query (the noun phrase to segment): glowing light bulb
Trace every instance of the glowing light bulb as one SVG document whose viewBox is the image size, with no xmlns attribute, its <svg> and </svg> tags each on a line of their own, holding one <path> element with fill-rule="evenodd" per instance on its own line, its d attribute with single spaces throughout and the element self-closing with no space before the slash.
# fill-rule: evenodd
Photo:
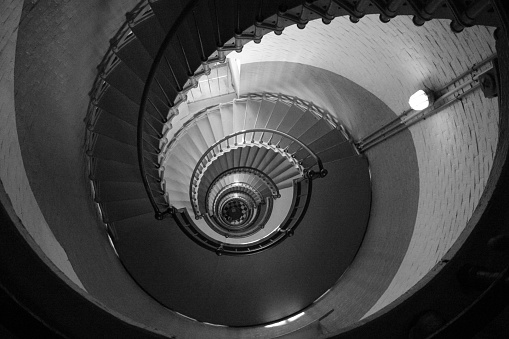
<svg viewBox="0 0 509 339">
<path fill-rule="evenodd" d="M 428 107 L 432 104 L 433 100 L 431 93 L 426 92 L 423 90 L 419 90 L 411 96 L 409 100 L 409 104 L 412 109 L 420 111 Z"/>
</svg>

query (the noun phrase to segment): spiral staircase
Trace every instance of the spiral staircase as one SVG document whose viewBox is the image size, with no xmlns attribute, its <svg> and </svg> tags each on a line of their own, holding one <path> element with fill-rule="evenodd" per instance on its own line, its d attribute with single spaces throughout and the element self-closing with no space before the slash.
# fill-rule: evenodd
<svg viewBox="0 0 509 339">
<path fill-rule="evenodd" d="M 425 6 L 417 2 L 392 1 L 386 2 L 307 1 L 283 5 L 261 1 L 257 3 L 210 3 L 209 7 L 190 2 L 180 7 L 171 1 L 142 1 L 127 17 L 127 21 L 111 42 L 111 47 L 100 66 L 87 119 L 89 168 L 96 201 L 118 255 L 125 267 L 142 288 L 165 306 L 200 321 L 233 326 L 247 326 L 273 322 L 298 313 L 328 290 L 348 267 L 361 243 L 369 215 L 370 195 L 367 159 L 359 153 L 344 127 L 331 114 L 303 99 L 270 93 L 253 93 L 226 103 L 206 107 L 177 123 L 181 128 L 176 131 L 171 125 L 178 121 L 179 105 L 186 105 L 187 93 L 232 51 L 240 52 L 247 41 L 259 42 L 270 31 L 280 35 L 285 26 L 294 24 L 303 29 L 308 21 L 319 18 L 327 25 L 335 16 L 348 15 L 354 23 L 365 14 L 378 13 L 383 23 L 398 14 L 413 14 L 416 26 L 434 17 L 452 18 L 451 28 L 455 33 L 472 24 L 496 24 L 494 16 L 488 13 L 489 2 L 484 1 L 468 6 L 460 2 L 430 1 Z M 291 290 L 288 285 L 313 275 L 304 291 Z M 339 196 L 353 197 L 348 204 L 338 205 Z M 229 256 L 255 255 L 240 259 L 217 258 L 223 254 Z M 356 210 L 356 217 L 344 219 L 349 210 Z M 300 224 L 299 231 L 290 241 L 282 242 L 294 233 Z M 267 272 L 272 272 L 272 283 L 266 283 Z M 277 244 L 284 244 L 277 249 L 266 250 Z M 311 274 L 310 267 L 322 267 Z M 236 312 L 241 308 L 258 311 Z M 254 292 L 252 285 L 264 287 Z M 319 210 L 329 215 L 320 218 Z M 223 312 L 214 312 L 218 304 Z M 217 290 L 210 296 L 211 285 Z"/>
<path fill-rule="evenodd" d="M 489 1 L 347 1 L 333 0 L 272 2 L 266 1 L 180 1 L 147 0 L 128 13 L 126 22 L 111 41 L 111 46 L 99 67 L 99 72 L 90 95 L 91 99 L 86 122 L 86 153 L 88 157 L 88 172 L 95 201 L 115 251 L 125 268 L 142 289 L 164 306 L 198 322 L 230 327 L 267 326 L 299 315 L 328 291 L 348 268 L 362 243 L 370 214 L 371 188 L 368 159 L 358 150 L 348 131 L 334 115 L 306 100 L 281 93 L 251 93 L 220 104 L 208 105 L 205 99 L 201 109 L 183 117 L 178 111 L 188 104 L 186 94 L 219 63 L 225 62 L 228 52 L 241 52 L 244 44 L 250 41 L 259 42 L 266 33 L 281 34 L 284 28 L 295 23 L 302 30 L 310 20 L 321 19 L 325 25 L 336 17 L 347 15 L 354 24 L 367 14 L 378 14 L 383 23 L 398 15 L 412 15 L 414 24 L 421 25 L 434 18 L 450 18 L 452 31 L 458 32 L 472 25 L 501 26 L 500 20 Z M 459 333 L 473 315 L 466 313 L 459 323 L 452 321 L 437 333 L 437 338 Z M 378 325 L 366 325 L 346 335 L 353 337 L 373 337 Z M 464 274 L 475 281 L 482 273 L 472 270 Z M 133 335 L 159 336 L 143 329 Z M 393 315 L 383 316 L 380 321 L 392 322 Z M 432 326 L 423 333 L 433 333 L 437 328 Z"/>
</svg>

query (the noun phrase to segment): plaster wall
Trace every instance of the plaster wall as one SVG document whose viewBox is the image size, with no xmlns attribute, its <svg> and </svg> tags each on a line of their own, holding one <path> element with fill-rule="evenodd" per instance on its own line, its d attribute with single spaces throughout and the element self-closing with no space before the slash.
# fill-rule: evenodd
<svg viewBox="0 0 509 339">
<path fill-rule="evenodd" d="M 340 279 L 321 300 L 313 305 L 299 321 L 319 319 L 330 311 L 335 310 L 321 322 L 325 330 L 332 332 L 354 323 L 370 310 L 387 288 L 398 270 L 406 253 L 412 236 L 418 208 L 419 194 L 419 175 L 416 153 L 410 131 L 406 131 L 380 145 L 370 153 L 368 158 L 371 178 L 372 202 L 368 227 L 361 247 L 354 261 Z M 380 119 L 389 121 L 397 116 L 382 101 L 362 87 L 339 75 L 321 68 L 289 62 L 258 62 L 243 65 L 241 71 L 241 94 L 263 91 L 280 92 L 309 100 L 321 107 L 327 105 L 334 108 L 330 113 L 339 117 L 341 121 L 353 121 L 360 119 L 366 122 L 361 126 L 354 126 L 352 133 L 358 133 L 359 129 L 373 129 L 378 120 L 371 119 L 371 113 L 375 111 Z M 332 173 L 328 175 L 341 175 L 341 173 Z M 337 195 L 343 194 L 338 190 Z"/>
<path fill-rule="evenodd" d="M 0 115 L 2 123 L 0 125 L 0 156 L 1 160 L 0 179 L 16 213 L 30 235 L 46 255 L 69 279 L 83 289 L 82 284 L 69 261 L 66 253 L 53 234 L 40 210 L 27 177 L 19 143 L 15 115 L 14 84 L 14 71 L 16 42 L 18 35 L 18 27 L 22 13 L 23 1 L 13 0 L 11 1 L 3 1 L 0 6 Z"/>
<path fill-rule="evenodd" d="M 294 26 L 286 29 L 280 37 L 270 34 L 265 36 L 260 45 L 249 43 L 241 54 L 232 56 L 240 59 L 242 63 L 241 71 L 251 63 L 265 61 L 288 61 L 322 68 L 343 76 L 368 90 L 380 99 L 394 112 L 399 115 L 408 108 L 408 97 L 417 90 L 424 87 L 438 89 L 473 65 L 494 53 L 493 28 L 472 27 L 457 35 L 451 32 L 446 20 L 434 20 L 416 28 L 409 17 L 398 17 L 383 25 L 376 16 L 367 16 L 354 26 L 347 18 L 336 18 L 328 27 L 319 22 L 312 22 L 303 30 L 299 30 Z M 496 99 L 485 99 L 479 91 L 460 102 L 410 128 L 416 151 L 419 168 L 419 203 L 413 234 L 404 260 L 386 292 L 367 315 L 379 310 L 404 293 L 428 272 L 443 256 L 461 233 L 476 206 L 483 191 L 492 163 L 498 135 L 498 104 Z M 337 112 L 356 140 L 390 121 L 383 117 L 378 110 L 372 110 L 366 114 L 344 117 L 331 99 L 327 98 L 318 103 L 331 112 Z M 377 146 L 366 153 L 371 160 L 379 151 Z"/>
<path fill-rule="evenodd" d="M 105 227 L 97 216 L 86 175 L 84 140 L 86 126 L 83 121 L 86 115 L 89 101 L 88 95 L 97 73 L 97 68 L 108 47 L 108 43 L 125 20 L 125 14 L 137 4 L 139 0 L 96 0 L 84 1 L 53 0 L 39 2 L 29 11 L 21 12 L 21 7 L 16 7 L 18 12 L 24 19 L 20 26 L 16 46 L 11 45 L 10 58 L 6 61 L 10 68 L 6 69 L 9 82 L 10 105 L 16 104 L 16 116 L 11 109 L 11 129 L 1 126 L 2 148 L 9 149 L 9 144 L 3 140 L 17 132 L 19 139 L 17 162 L 25 165 L 27 174 L 26 183 L 32 187 L 34 198 L 32 205 L 26 205 L 28 201 L 20 201 L 20 208 L 39 207 L 42 213 L 35 220 L 46 220 L 58 243 L 64 248 L 77 275 L 89 294 L 91 300 L 114 314 L 118 314 L 126 321 L 169 337 L 196 339 L 201 338 L 259 338 L 264 336 L 275 337 L 289 332 L 284 328 L 227 328 L 200 323 L 179 315 L 164 307 L 142 290 L 125 270 L 109 243 Z M 14 57 L 14 47 L 16 47 L 16 67 L 10 62 Z M 6 38 L 16 41 L 11 32 Z M 22 167 L 14 165 L 12 172 Z M 140 225 L 138 227 L 150 227 L 154 225 Z M 2 61 L 2 82 L 4 69 Z"/>
</svg>

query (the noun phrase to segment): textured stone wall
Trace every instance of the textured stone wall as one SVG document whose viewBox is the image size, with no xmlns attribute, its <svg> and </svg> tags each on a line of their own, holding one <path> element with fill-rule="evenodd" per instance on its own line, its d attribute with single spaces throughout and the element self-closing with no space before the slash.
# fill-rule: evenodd
<svg viewBox="0 0 509 339">
<path fill-rule="evenodd" d="M 0 179 L 18 216 L 30 235 L 41 248 L 47 257 L 70 279 L 79 286 L 83 287 L 68 259 L 67 254 L 57 241 L 49 227 L 38 206 L 27 178 L 19 144 L 15 116 L 14 89 L 14 72 L 16 41 L 18 34 L 18 25 L 22 14 L 23 1 L 13 0 L 0 3 L 0 115 L 2 123 L 0 125 L 0 156 L 1 160 L 0 173 Z"/>
<path fill-rule="evenodd" d="M 341 75 L 363 87 L 378 97 L 398 115 L 408 108 L 407 100 L 411 94 L 422 88 L 438 89 L 455 77 L 494 52 L 493 28 L 472 27 L 457 35 L 451 32 L 446 21 L 435 20 L 427 23 L 422 27 L 414 27 L 409 17 L 399 17 L 384 25 L 374 16 L 367 16 L 354 26 L 347 18 L 336 18 L 328 27 L 318 22 L 312 22 L 302 31 L 294 27 L 286 29 L 280 38 L 270 34 L 264 37 L 260 45 L 252 44 L 245 46 L 243 53 L 235 56 L 244 64 L 263 61 L 287 61 L 316 66 Z M 485 99 L 479 91 L 438 114 L 410 128 L 415 145 L 419 167 L 419 202 L 413 234 L 405 257 L 398 272 L 386 292 L 368 314 L 379 310 L 404 293 L 430 270 L 443 256 L 461 233 L 477 204 L 489 174 L 497 141 L 498 106 L 496 99 Z M 388 122 L 377 110 L 345 120 L 345 125 L 357 139 L 365 136 L 376 127 Z M 368 158 L 383 157 L 383 149 L 377 146 L 367 152 Z M 326 108 L 333 112 L 335 107 L 328 107 L 326 102 Z M 378 227 L 392 227 L 388 224 Z"/>
</svg>

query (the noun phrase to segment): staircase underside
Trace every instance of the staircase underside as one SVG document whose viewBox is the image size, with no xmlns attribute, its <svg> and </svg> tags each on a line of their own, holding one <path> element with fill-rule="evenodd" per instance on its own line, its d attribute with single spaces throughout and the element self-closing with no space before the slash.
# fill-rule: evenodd
<svg viewBox="0 0 509 339">
<path fill-rule="evenodd" d="M 270 250 L 254 255 L 241 257 L 219 256 L 198 246 L 187 238 L 172 218 L 149 225 L 131 220 L 115 225 L 118 233 L 116 248 L 126 268 L 143 289 L 168 308 L 200 321 L 231 326 L 248 326 L 272 322 L 302 311 L 335 284 L 352 261 L 362 241 L 368 221 L 371 202 L 371 187 L 367 159 L 359 157 L 354 157 L 327 164 L 330 176 L 313 181 L 313 191 L 320 192 L 312 195 L 308 212 L 293 236 Z"/>
</svg>

